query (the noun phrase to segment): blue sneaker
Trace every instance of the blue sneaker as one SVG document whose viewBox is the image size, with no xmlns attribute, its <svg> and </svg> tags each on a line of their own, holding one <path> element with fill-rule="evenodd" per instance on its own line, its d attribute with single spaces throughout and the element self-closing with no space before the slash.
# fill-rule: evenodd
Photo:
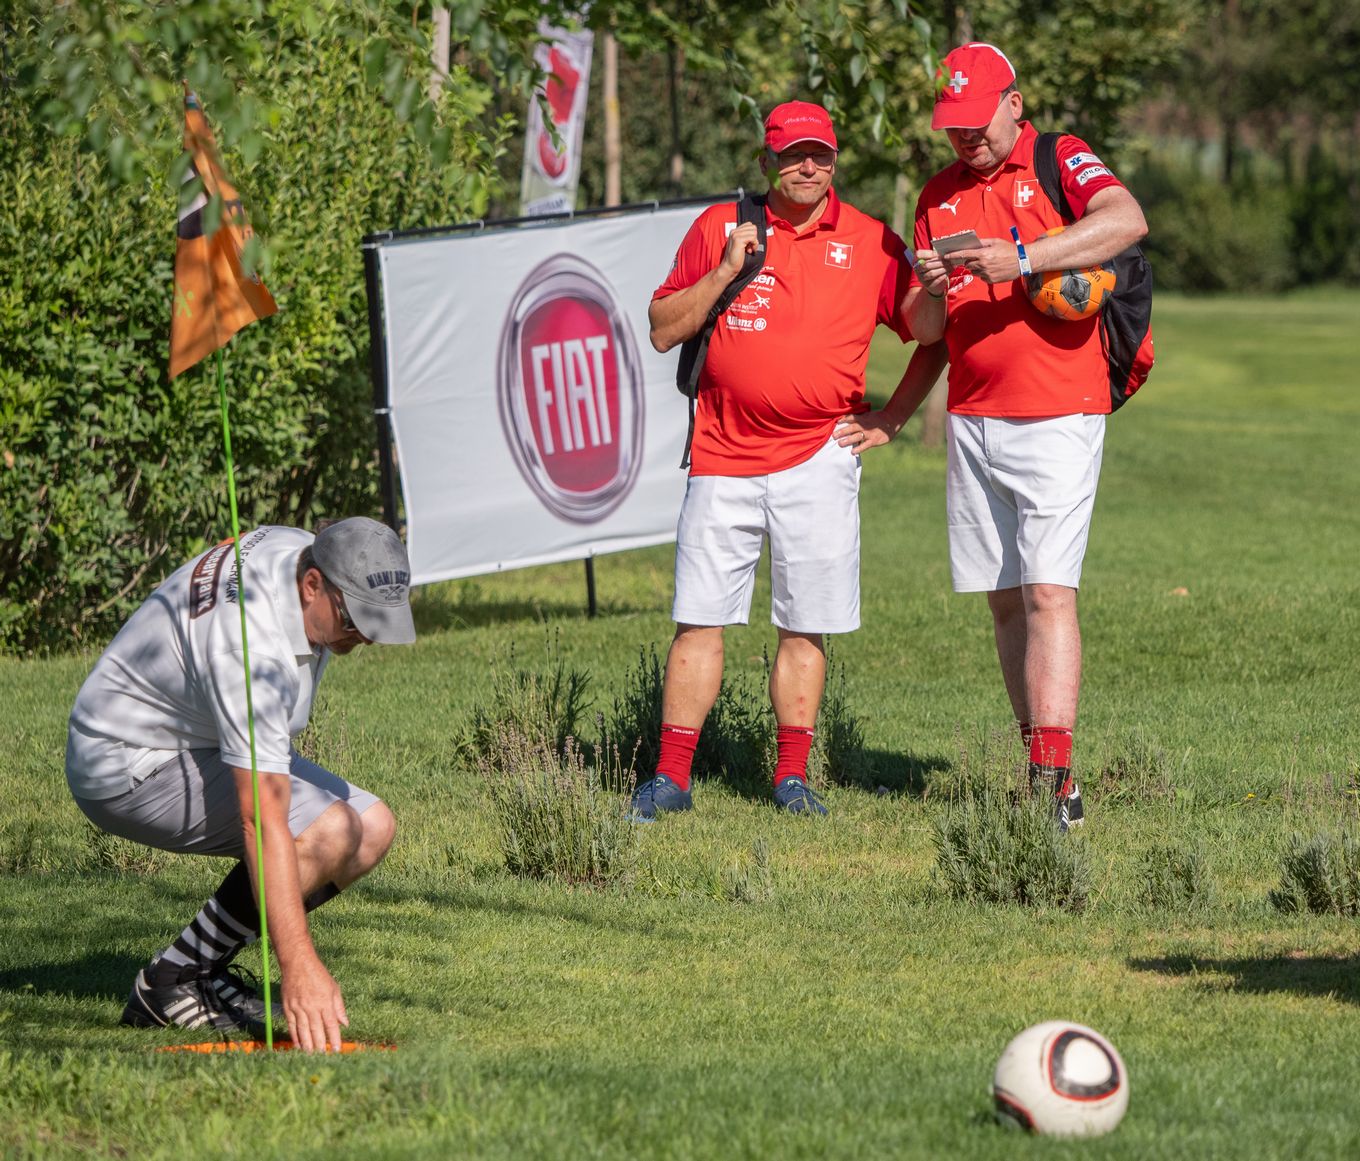
<svg viewBox="0 0 1360 1161">
<path fill-rule="evenodd" d="M 658 813 L 688 811 L 692 809 L 692 797 L 689 790 L 683 790 L 667 776 L 658 774 L 650 780 L 637 787 L 632 797 L 630 819 L 635 822 L 652 822 Z"/>
<path fill-rule="evenodd" d="M 777 804 L 790 813 L 797 814 L 805 813 L 824 816 L 828 814 L 828 810 L 803 779 L 795 776 L 783 779 L 774 789 L 774 797 Z"/>
</svg>

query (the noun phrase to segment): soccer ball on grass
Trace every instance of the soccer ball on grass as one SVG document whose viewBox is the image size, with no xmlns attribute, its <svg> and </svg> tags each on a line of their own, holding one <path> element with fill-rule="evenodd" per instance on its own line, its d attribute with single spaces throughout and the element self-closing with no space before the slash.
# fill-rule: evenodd
<svg viewBox="0 0 1360 1161">
<path fill-rule="evenodd" d="M 1042 313 L 1054 318 L 1066 321 L 1077 321 L 1091 318 L 1098 314 L 1106 297 L 1114 291 L 1117 276 L 1111 265 L 1099 265 L 1085 268 L 1056 271 L 1037 272 L 1024 277 L 1025 285 L 1030 302 Z M 1062 226 L 1047 230 L 1048 236 L 1062 232 Z"/>
<path fill-rule="evenodd" d="M 1129 1083 L 1125 1066 L 1114 1045 L 1089 1027 L 1065 1021 L 1047 1021 L 1024 1030 L 1008 1044 L 997 1063 L 992 1088 L 998 1119 L 1038 1134 L 1067 1137 L 1100 1136 L 1113 1130 L 1124 1116 L 1129 1101 Z"/>
</svg>

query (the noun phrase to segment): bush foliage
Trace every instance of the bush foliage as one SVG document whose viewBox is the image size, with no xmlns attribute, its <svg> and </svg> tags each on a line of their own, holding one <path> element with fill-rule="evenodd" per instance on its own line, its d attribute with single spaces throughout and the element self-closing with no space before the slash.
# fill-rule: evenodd
<svg viewBox="0 0 1360 1161">
<path fill-rule="evenodd" d="M 1281 882 L 1269 895 L 1271 903 L 1283 913 L 1307 912 L 1354 917 L 1360 915 L 1360 837 L 1352 831 L 1343 830 L 1335 833 L 1323 832 L 1307 837 L 1300 834 L 1291 835 L 1280 859 Z"/>
<path fill-rule="evenodd" d="M 1060 833 L 1055 823 L 1052 802 L 1044 795 L 1020 796 L 990 789 L 958 796 L 933 823 L 932 835 L 936 852 L 935 877 L 949 896 L 966 902 L 1061 908 L 1076 912 L 1084 910 L 1091 894 L 1093 875 L 1088 850 L 1081 835 Z"/>
<path fill-rule="evenodd" d="M 0 279 L 0 651 L 48 650 L 103 637 L 122 620 L 155 580 L 226 532 L 228 524 L 215 382 L 209 360 L 171 382 L 166 380 L 177 196 L 170 184 L 117 185 L 100 159 L 36 128 L 34 97 L 0 83 L 0 246 L 7 258 Z M 375 513 L 379 509 L 361 237 L 379 229 L 437 224 L 477 215 L 484 208 L 506 125 L 482 118 L 488 93 L 465 74 L 455 73 L 444 91 L 439 112 L 456 131 L 452 159 L 437 167 L 398 114 L 364 89 L 363 45 L 343 41 L 324 25 L 306 47 L 277 55 L 252 83 L 275 98 L 280 113 L 257 157 L 226 156 L 223 161 L 255 218 L 269 222 L 273 266 L 264 272 L 280 312 L 240 333 L 228 348 L 227 371 L 242 522 L 308 523 L 317 516 Z M 162 132 L 177 140 L 183 134 L 182 107 L 164 109 Z"/>
</svg>

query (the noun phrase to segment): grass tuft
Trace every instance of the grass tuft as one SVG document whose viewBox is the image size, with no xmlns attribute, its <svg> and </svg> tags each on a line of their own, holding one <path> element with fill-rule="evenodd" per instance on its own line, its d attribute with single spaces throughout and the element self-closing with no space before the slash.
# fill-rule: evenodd
<svg viewBox="0 0 1360 1161">
<path fill-rule="evenodd" d="M 1216 893 L 1202 843 L 1196 840 L 1192 845 L 1180 846 L 1169 844 L 1158 845 L 1147 851 L 1141 861 L 1139 871 L 1139 903 L 1146 908 L 1200 917 L 1213 908 Z"/>
<path fill-rule="evenodd" d="M 819 789 L 829 783 L 861 789 L 873 789 L 876 783 L 874 768 L 866 747 L 862 724 L 852 709 L 847 687 L 845 665 L 827 645 L 827 679 L 808 768 L 808 783 Z"/>
<path fill-rule="evenodd" d="M 1044 795 L 1018 796 L 991 788 L 962 796 L 949 804 L 931 826 L 936 855 L 935 875 L 949 896 L 962 901 L 1060 908 L 1080 913 L 1088 903 L 1093 875 L 1085 842 L 1079 835 L 1058 832 L 1051 802 Z"/>
<path fill-rule="evenodd" d="M 1308 837 L 1296 833 L 1291 835 L 1280 860 L 1281 884 L 1269 893 L 1270 902 L 1281 912 L 1294 913 L 1305 911 L 1318 914 L 1354 917 L 1360 914 L 1360 839 L 1351 831 L 1336 832 L 1321 832 Z"/>
<path fill-rule="evenodd" d="M 735 863 L 728 870 L 724 878 L 724 894 L 727 900 L 738 903 L 759 904 L 771 901 L 775 895 L 769 845 L 766 839 L 762 836 L 756 838 L 752 845 L 749 860 Z"/>
<path fill-rule="evenodd" d="M 579 738 L 581 721 L 589 704 L 587 693 L 591 675 L 568 665 L 560 653 L 560 640 L 555 636 L 547 641 L 544 670 L 515 666 L 515 650 L 511 646 L 508 667 L 491 666 L 489 701 L 475 706 L 458 748 L 464 759 L 475 766 L 508 735 L 542 747 L 556 755 L 565 756 L 569 739 Z"/>
<path fill-rule="evenodd" d="M 46 819 L 38 818 L 14 817 L 0 821 L 0 874 L 17 875 L 54 869 L 54 861 L 50 849 L 50 826 Z"/>
<path fill-rule="evenodd" d="M 1093 786 L 1083 789 L 1096 791 L 1090 797 L 1107 805 L 1125 800 L 1134 804 L 1152 802 L 1173 802 L 1176 796 L 1173 762 L 1164 748 L 1151 740 L 1141 731 L 1135 730 L 1121 741 L 1112 757 L 1105 761 L 1095 778 Z"/>
<path fill-rule="evenodd" d="M 628 820 L 627 804 L 633 781 L 631 773 L 623 768 L 616 749 L 604 744 L 596 753 L 603 763 L 601 770 L 589 765 L 574 739 L 566 738 L 560 753 L 541 732 L 536 736 L 525 735 L 513 723 L 501 726 L 493 744 L 479 753 L 476 764 L 488 787 L 498 821 L 501 847 L 508 871 L 527 878 L 549 878 L 568 883 L 601 885 L 626 878 L 634 866 L 638 847 L 638 827 Z"/>
<path fill-rule="evenodd" d="M 642 771 L 644 781 L 655 771 L 659 755 L 659 738 L 662 721 L 662 696 L 665 670 L 655 643 L 639 648 L 637 665 L 628 667 L 624 676 L 622 693 L 615 696 L 606 719 L 605 728 L 610 737 L 616 739 L 622 753 L 628 756 L 635 770 Z"/>
<path fill-rule="evenodd" d="M 155 874 L 165 865 L 170 857 L 166 852 L 110 834 L 87 821 L 84 834 L 88 849 L 87 866 L 94 868 L 134 874 Z"/>
</svg>

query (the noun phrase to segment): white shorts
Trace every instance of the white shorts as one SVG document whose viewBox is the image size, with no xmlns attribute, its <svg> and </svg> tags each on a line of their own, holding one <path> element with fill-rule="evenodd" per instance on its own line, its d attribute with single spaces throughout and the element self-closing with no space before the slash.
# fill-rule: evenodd
<svg viewBox="0 0 1360 1161">
<path fill-rule="evenodd" d="M 1044 419 L 1008 419 L 949 414 L 948 429 L 947 513 L 953 586 L 956 592 L 992 591 L 1031 584 L 1049 584 L 1078 588 L 1102 459 L 1106 416 L 1078 414 Z"/>
<path fill-rule="evenodd" d="M 673 618 L 679 624 L 710 626 L 747 623 L 757 566 L 764 539 L 770 542 L 773 624 L 797 633 L 842 633 L 859 628 L 859 510 L 860 459 L 832 439 L 810 459 L 784 471 L 756 477 L 690 476 L 678 523 Z"/>
</svg>

